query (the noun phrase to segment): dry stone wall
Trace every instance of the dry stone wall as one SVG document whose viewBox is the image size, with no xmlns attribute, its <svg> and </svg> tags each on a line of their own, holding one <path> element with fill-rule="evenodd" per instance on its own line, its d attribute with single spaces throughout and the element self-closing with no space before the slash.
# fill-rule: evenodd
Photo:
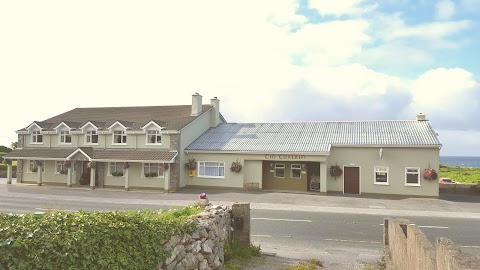
<svg viewBox="0 0 480 270">
<path fill-rule="evenodd" d="M 224 248 L 229 238 L 231 230 L 231 209 L 227 206 L 216 205 L 215 207 L 210 205 L 205 207 L 205 211 L 197 215 L 194 221 L 196 229 L 192 234 L 183 236 L 173 236 L 169 241 L 164 243 L 165 248 L 172 251 L 171 256 L 157 269 L 168 270 L 185 270 L 192 269 L 205 270 L 224 269 Z"/>
</svg>

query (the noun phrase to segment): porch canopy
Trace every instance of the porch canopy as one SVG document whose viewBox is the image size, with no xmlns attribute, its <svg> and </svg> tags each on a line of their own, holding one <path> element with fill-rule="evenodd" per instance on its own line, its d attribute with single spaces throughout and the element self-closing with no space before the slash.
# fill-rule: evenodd
<svg viewBox="0 0 480 270">
<path fill-rule="evenodd" d="M 178 153 L 177 151 L 150 149 L 95 149 L 91 147 L 81 147 L 79 148 L 28 148 L 16 149 L 5 155 L 3 159 L 16 160 L 23 160 L 27 159 L 36 160 L 69 160 L 78 158 L 80 156 L 84 159 L 89 161 L 108 162 L 116 162 L 120 161 L 127 162 L 162 163 L 173 163 Z"/>
</svg>

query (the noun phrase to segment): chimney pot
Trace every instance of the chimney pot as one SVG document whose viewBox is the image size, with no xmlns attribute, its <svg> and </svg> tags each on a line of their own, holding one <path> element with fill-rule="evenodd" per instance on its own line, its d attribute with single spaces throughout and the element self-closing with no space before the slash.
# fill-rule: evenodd
<svg viewBox="0 0 480 270">
<path fill-rule="evenodd" d="M 426 121 L 426 115 L 422 113 L 418 113 L 420 114 L 417 114 L 416 120 L 419 121 Z"/>
</svg>

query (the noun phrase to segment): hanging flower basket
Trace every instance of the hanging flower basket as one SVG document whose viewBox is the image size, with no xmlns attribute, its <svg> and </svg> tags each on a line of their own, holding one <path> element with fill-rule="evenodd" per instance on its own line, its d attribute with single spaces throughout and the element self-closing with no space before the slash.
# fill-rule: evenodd
<svg viewBox="0 0 480 270">
<path fill-rule="evenodd" d="M 36 166 L 39 167 L 43 166 L 43 162 L 39 160 L 36 160 L 35 163 Z"/>
<path fill-rule="evenodd" d="M 10 165 L 12 164 L 12 160 L 8 159 L 3 159 L 3 164 Z"/>
<path fill-rule="evenodd" d="M 168 163 L 164 163 L 160 165 L 161 169 L 164 171 L 168 170 L 169 168 L 169 164 Z"/>
<path fill-rule="evenodd" d="M 67 168 L 70 168 L 71 166 L 71 161 L 66 160 L 64 161 L 63 162 L 63 166 Z"/>
<path fill-rule="evenodd" d="M 88 168 L 96 168 L 96 163 L 94 161 L 90 161 L 87 165 Z"/>
<path fill-rule="evenodd" d="M 230 171 L 233 172 L 240 172 L 242 168 L 242 166 L 238 160 L 236 161 L 231 164 Z"/>
<path fill-rule="evenodd" d="M 186 164 L 186 168 L 189 170 L 195 170 L 196 168 L 196 162 L 195 158 L 190 158 Z"/>
<path fill-rule="evenodd" d="M 336 165 L 332 165 L 330 168 L 330 175 L 336 177 L 341 176 L 343 172 L 341 168 L 339 167 L 341 166 Z"/>
<path fill-rule="evenodd" d="M 122 165 L 123 170 L 124 169 L 126 169 L 130 168 L 130 164 L 128 162 L 124 162 Z"/>
<path fill-rule="evenodd" d="M 437 172 L 433 169 L 429 168 L 427 169 L 425 169 L 423 173 L 423 178 L 427 180 L 436 180 L 438 176 Z"/>
</svg>

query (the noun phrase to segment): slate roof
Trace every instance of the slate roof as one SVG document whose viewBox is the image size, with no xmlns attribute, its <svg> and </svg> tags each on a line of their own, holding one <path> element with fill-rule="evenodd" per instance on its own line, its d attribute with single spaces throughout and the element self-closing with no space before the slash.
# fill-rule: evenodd
<svg viewBox="0 0 480 270">
<path fill-rule="evenodd" d="M 140 130 L 143 126 L 151 121 L 163 124 L 162 126 L 169 130 L 180 130 L 192 121 L 199 116 L 191 116 L 191 105 L 178 105 L 174 106 L 154 106 L 132 107 L 109 107 L 87 108 L 77 108 L 72 110 L 45 120 L 34 122 L 45 131 L 51 131 L 63 121 L 72 128 L 79 129 L 89 121 L 95 125 L 101 130 L 106 129 L 115 122 L 118 121 L 131 130 Z M 210 105 L 203 105 L 201 115 L 213 107 Z M 25 131 L 27 128 L 23 128 L 18 131 Z"/>
<path fill-rule="evenodd" d="M 276 153 L 285 153 L 289 152 L 300 153 L 329 153 L 331 145 L 346 146 L 442 146 L 429 121 L 408 121 L 353 121 L 299 122 L 277 123 L 226 123 L 210 129 L 188 146 L 185 150 L 200 151 L 249 152 Z"/>
<path fill-rule="evenodd" d="M 150 149 L 95 149 L 90 147 L 72 148 L 41 148 L 28 148 L 16 149 L 5 155 L 4 158 L 9 159 L 52 159 L 63 160 L 79 149 L 91 158 L 98 161 L 105 160 L 114 161 L 112 160 L 136 162 L 137 161 L 148 161 L 169 162 L 178 155 L 176 151 Z"/>
</svg>

